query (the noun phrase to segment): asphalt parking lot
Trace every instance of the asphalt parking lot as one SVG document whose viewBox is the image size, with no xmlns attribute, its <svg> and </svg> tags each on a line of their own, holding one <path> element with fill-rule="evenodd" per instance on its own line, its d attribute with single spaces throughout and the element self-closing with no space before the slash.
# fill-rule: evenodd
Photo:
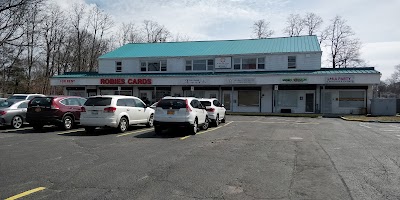
<svg viewBox="0 0 400 200">
<path fill-rule="evenodd" d="M 93 135 L 87 135 L 82 128 L 66 131 L 60 131 L 54 127 L 45 127 L 43 131 L 35 132 L 31 127 L 25 127 L 19 130 L 0 128 L 0 199 L 23 197 L 25 199 L 400 199 L 400 124 L 389 124 L 352 122 L 329 118 L 252 117 L 248 116 L 228 116 L 227 122 L 216 128 L 209 129 L 190 136 L 179 130 L 175 130 L 160 136 L 155 135 L 152 128 L 134 127 L 124 134 L 118 134 L 110 130 L 99 130 Z"/>
</svg>

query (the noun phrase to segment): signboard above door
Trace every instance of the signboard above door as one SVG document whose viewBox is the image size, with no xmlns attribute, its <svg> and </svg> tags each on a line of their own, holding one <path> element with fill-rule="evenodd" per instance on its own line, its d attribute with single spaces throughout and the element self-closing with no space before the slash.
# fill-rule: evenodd
<svg viewBox="0 0 400 200">
<path fill-rule="evenodd" d="M 215 69 L 230 69 L 231 67 L 231 57 L 219 57 L 215 58 Z"/>
</svg>

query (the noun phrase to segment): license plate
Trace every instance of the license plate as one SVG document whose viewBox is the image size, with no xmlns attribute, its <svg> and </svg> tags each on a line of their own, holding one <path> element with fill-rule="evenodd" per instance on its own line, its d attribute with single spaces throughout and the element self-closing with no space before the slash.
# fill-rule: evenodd
<svg viewBox="0 0 400 200">
<path fill-rule="evenodd" d="M 174 111 L 172 110 L 168 110 L 167 113 L 169 115 L 173 115 L 174 113 Z"/>
<path fill-rule="evenodd" d="M 97 115 L 98 113 L 97 109 L 96 111 L 92 111 L 93 116 L 94 115 Z"/>
<path fill-rule="evenodd" d="M 36 113 L 37 112 L 40 112 L 42 110 L 40 109 L 42 108 L 39 107 L 35 108 Z"/>
</svg>

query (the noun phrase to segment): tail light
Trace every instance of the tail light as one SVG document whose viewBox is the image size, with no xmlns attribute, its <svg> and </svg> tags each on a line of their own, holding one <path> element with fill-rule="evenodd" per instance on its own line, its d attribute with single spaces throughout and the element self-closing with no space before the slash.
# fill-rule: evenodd
<svg viewBox="0 0 400 200">
<path fill-rule="evenodd" d="M 0 115 L 4 115 L 8 112 L 5 111 L 0 111 Z"/>
<path fill-rule="evenodd" d="M 105 109 L 104 107 L 104 112 L 113 113 L 116 111 L 116 107 L 106 107 Z"/>
<path fill-rule="evenodd" d="M 186 110 L 187 112 L 191 112 L 192 110 L 189 105 L 187 98 L 185 101 L 186 103 Z"/>
<path fill-rule="evenodd" d="M 51 109 L 59 109 L 59 106 L 53 101 L 52 100 Z"/>
<path fill-rule="evenodd" d="M 205 109 L 210 112 L 214 112 L 215 110 L 215 108 L 207 108 L 209 109 Z"/>
<path fill-rule="evenodd" d="M 85 107 L 82 106 L 81 108 L 81 112 L 86 112 L 86 111 Z"/>
</svg>

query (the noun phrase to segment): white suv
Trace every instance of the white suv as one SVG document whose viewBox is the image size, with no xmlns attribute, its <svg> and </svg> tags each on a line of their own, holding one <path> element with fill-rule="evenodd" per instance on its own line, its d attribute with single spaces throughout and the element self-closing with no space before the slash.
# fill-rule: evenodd
<svg viewBox="0 0 400 200">
<path fill-rule="evenodd" d="M 214 98 L 209 99 L 203 98 L 201 99 L 199 99 L 203 106 L 205 106 L 208 113 L 208 118 L 210 119 L 214 126 L 218 126 L 220 122 L 225 123 L 226 119 L 226 110 L 224 107 L 224 105 L 219 102 L 218 99 Z"/>
<path fill-rule="evenodd" d="M 204 130 L 208 129 L 209 121 L 205 108 L 198 99 L 191 97 L 165 97 L 157 103 L 154 118 L 154 126 L 156 134 L 161 134 L 162 130 L 168 128 L 167 126 L 172 127 L 184 127 L 188 129 L 190 134 L 194 135 L 198 132 L 199 127 Z"/>
<path fill-rule="evenodd" d="M 131 96 L 111 95 L 104 95 L 102 96 L 95 96 L 91 97 L 87 100 L 82 108 L 80 123 L 85 128 L 86 132 L 90 133 L 94 131 L 96 127 L 109 127 L 118 128 L 119 132 L 124 132 L 128 129 L 129 125 L 145 124 L 149 127 L 153 126 L 154 109 L 147 107 L 139 98 Z"/>
<path fill-rule="evenodd" d="M 8 97 L 7 101 L 8 100 L 30 100 L 36 97 L 45 97 L 45 95 L 41 94 L 13 94 L 12 96 Z"/>
</svg>

